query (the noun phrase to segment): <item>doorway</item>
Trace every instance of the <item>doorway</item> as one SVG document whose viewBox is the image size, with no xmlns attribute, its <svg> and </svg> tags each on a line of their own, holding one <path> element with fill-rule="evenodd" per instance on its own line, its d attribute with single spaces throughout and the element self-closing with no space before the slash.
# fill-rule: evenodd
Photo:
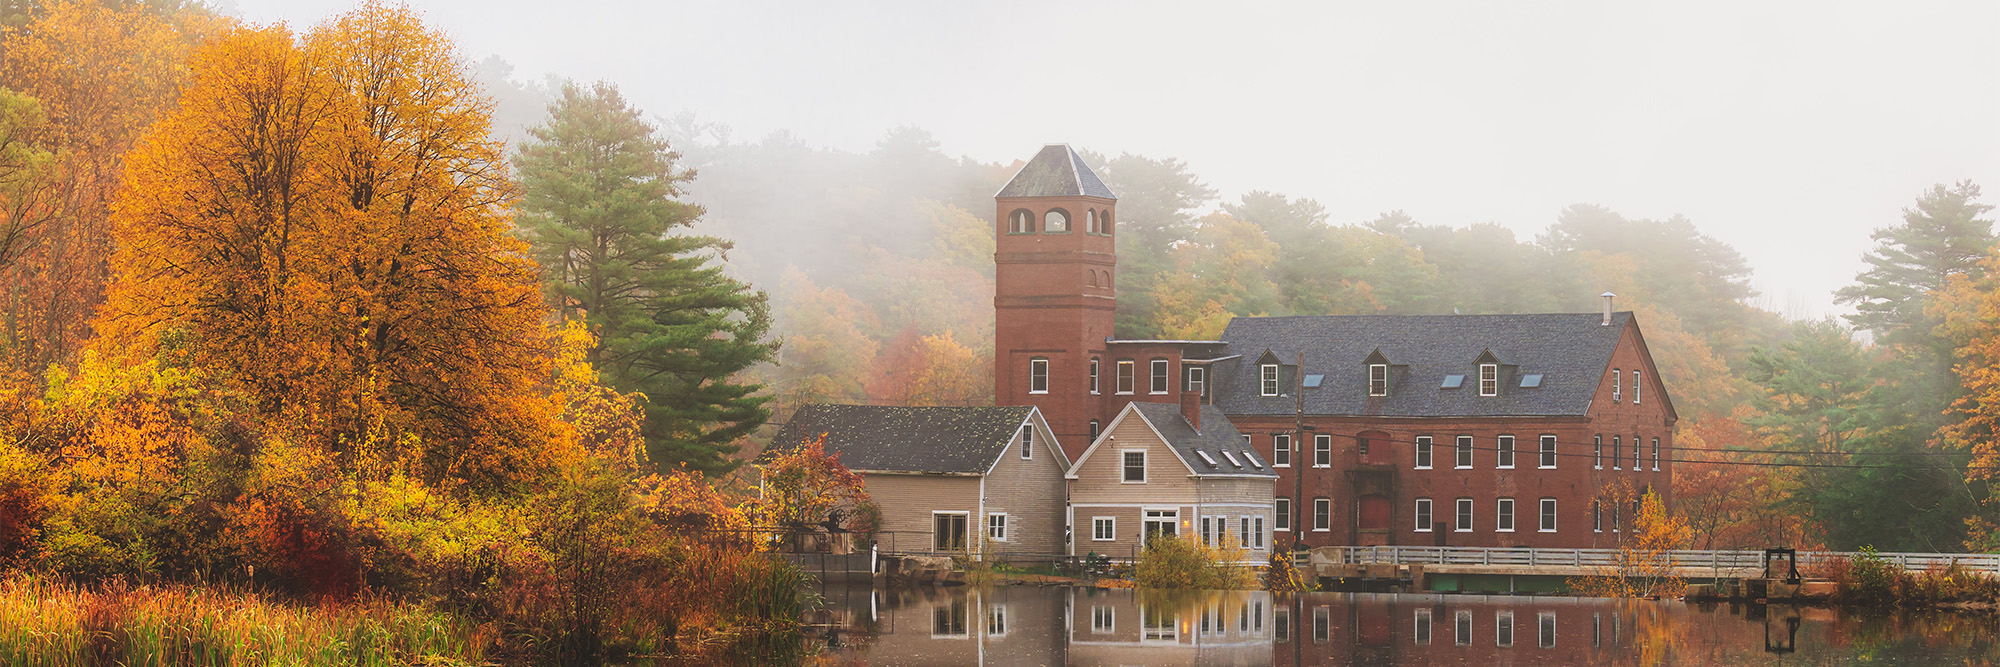
<svg viewBox="0 0 2000 667">
<path fill-rule="evenodd" d="M 967 533 L 968 513 L 944 513 L 934 513 L 934 551 L 942 552 L 955 551 L 964 551 L 967 543 Z"/>
</svg>

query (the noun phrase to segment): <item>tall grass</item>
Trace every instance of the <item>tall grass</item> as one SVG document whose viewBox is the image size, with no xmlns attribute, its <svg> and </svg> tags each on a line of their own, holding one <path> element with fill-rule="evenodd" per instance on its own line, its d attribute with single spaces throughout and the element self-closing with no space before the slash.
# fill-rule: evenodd
<svg viewBox="0 0 2000 667">
<path fill-rule="evenodd" d="M 136 586 L 116 584 L 87 588 L 51 579 L 22 575 L 0 581 L 0 665 L 46 667 L 111 664 L 136 666 L 307 665 L 472 665 L 485 663 L 497 637 L 490 627 L 422 606 L 398 604 L 378 599 L 308 606 L 280 603 L 252 593 L 185 586 Z"/>
</svg>

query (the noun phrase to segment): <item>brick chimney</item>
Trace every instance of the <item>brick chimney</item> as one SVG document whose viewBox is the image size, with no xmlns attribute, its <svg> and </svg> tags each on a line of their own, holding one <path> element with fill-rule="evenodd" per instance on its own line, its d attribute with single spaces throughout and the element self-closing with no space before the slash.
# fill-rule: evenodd
<svg viewBox="0 0 2000 667">
<path fill-rule="evenodd" d="M 1202 428 L 1200 415 L 1202 394 L 1196 391 L 1181 391 L 1180 396 L 1180 404 L 1181 412 L 1186 420 L 1198 431 Z"/>
</svg>

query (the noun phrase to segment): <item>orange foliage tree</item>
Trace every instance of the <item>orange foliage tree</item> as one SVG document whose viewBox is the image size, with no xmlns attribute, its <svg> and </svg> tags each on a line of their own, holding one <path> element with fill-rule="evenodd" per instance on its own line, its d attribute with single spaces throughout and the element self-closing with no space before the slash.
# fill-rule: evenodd
<svg viewBox="0 0 2000 667">
<path fill-rule="evenodd" d="M 1941 315 L 1940 331 L 1955 345 L 1955 373 L 1965 392 L 1951 407 L 1950 413 L 1958 418 L 1940 430 L 1938 441 L 1950 450 L 1971 453 L 1965 477 L 1968 484 L 1987 489 L 2000 488 L 2000 430 L 2000 254 L 1988 254 L 1974 274 L 1953 276 L 1931 307 L 1934 315 Z M 1965 548 L 1976 552 L 2000 550 L 2000 493 L 1985 492 L 1981 511 L 1967 518 L 1968 533 Z"/>
<path fill-rule="evenodd" d="M 768 525 L 796 529 L 831 523 L 844 528 L 866 530 L 870 527 L 852 525 L 843 519 L 844 514 L 859 509 L 866 515 L 865 507 L 871 503 L 862 477 L 839 462 L 837 454 L 829 454 L 825 449 L 826 434 L 822 434 L 790 448 L 778 450 L 757 466 L 763 478 L 763 495 L 754 505 L 754 513 Z"/>
<path fill-rule="evenodd" d="M 876 368 L 867 388 L 871 399 L 889 404 L 908 405 L 987 405 L 992 403 L 991 356 L 960 343 L 951 331 L 925 335 L 910 327 L 887 343 L 883 352 L 876 357 Z"/>
<path fill-rule="evenodd" d="M 410 464 L 428 480 L 496 484 L 576 459 L 558 419 L 560 408 L 544 391 L 551 365 L 535 267 L 512 232 L 506 209 L 513 196 L 500 143 L 489 135 L 488 105 L 444 35 L 421 25 L 411 10 L 369 2 L 298 39 L 283 27 L 233 27 L 194 53 L 188 86 L 178 109 L 158 123 L 131 157 L 114 218 L 119 274 L 98 322 L 107 347 L 145 355 L 174 351 L 198 367 L 211 368 L 255 400 L 259 411 L 349 468 L 379 475 Z"/>
</svg>

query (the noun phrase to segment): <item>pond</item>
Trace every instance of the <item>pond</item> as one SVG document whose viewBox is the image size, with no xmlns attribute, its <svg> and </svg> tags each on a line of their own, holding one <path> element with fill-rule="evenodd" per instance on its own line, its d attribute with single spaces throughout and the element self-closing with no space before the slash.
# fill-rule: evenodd
<svg viewBox="0 0 2000 667">
<path fill-rule="evenodd" d="M 1971 612 L 1865 612 L 1822 608 L 1574 598 L 1435 594 L 1318 593 L 1285 595 L 1248 591 L 1165 592 L 1014 586 L 824 590 L 825 607 L 814 615 L 809 640 L 826 649 L 818 664 L 861 665 L 1530 665 L 2000 665 L 2000 615 Z"/>
</svg>

